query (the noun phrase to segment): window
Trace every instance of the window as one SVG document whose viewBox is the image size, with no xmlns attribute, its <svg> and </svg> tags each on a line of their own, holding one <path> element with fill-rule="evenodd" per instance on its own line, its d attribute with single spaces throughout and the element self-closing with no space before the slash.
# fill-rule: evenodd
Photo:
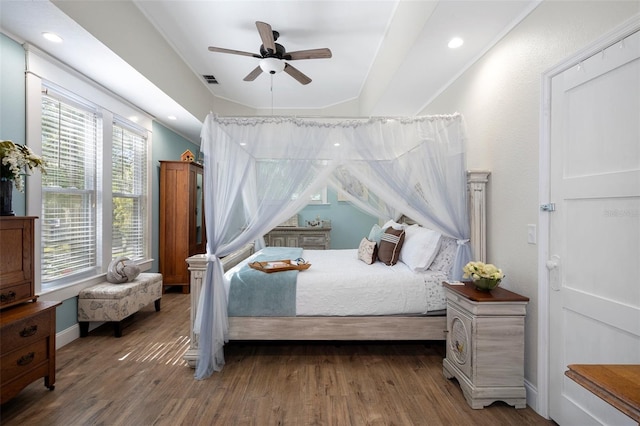
<svg viewBox="0 0 640 426">
<path fill-rule="evenodd" d="M 111 259 L 122 256 L 137 261 L 149 261 L 148 210 L 148 148 L 147 131 L 108 111 L 58 88 L 47 88 L 41 96 L 41 148 L 47 171 L 42 174 L 40 223 L 41 269 L 41 290 L 52 290 L 72 283 L 95 278 L 105 271 Z"/>
<path fill-rule="evenodd" d="M 95 273 L 98 265 L 97 250 L 97 242 L 98 238 L 96 200 L 97 184 L 97 154 L 100 143 L 99 133 L 100 123 L 94 110 L 64 102 L 51 96 L 42 95 L 42 155 L 46 162 L 46 173 L 42 175 L 41 254 L 41 270 L 43 287 L 73 275 Z"/>
<path fill-rule="evenodd" d="M 112 253 L 113 258 L 124 256 L 134 260 L 144 259 L 145 254 L 145 218 L 146 184 L 147 180 L 146 171 L 147 158 L 146 137 L 126 128 L 116 122 L 113 128 L 112 159 L 112 198 L 113 202 Z"/>
<path fill-rule="evenodd" d="M 108 266 L 114 257 L 124 256 L 135 261 L 144 272 L 152 267 L 151 203 L 150 160 L 153 118 L 113 93 L 34 48 L 27 48 L 26 53 L 26 137 L 28 145 L 46 161 L 46 173 L 34 173 L 26 177 L 26 215 L 38 217 L 34 239 L 37 250 L 35 256 L 35 292 L 44 300 L 65 300 L 76 296 L 81 289 L 103 281 Z M 137 117 L 135 121 L 123 117 Z"/>
</svg>

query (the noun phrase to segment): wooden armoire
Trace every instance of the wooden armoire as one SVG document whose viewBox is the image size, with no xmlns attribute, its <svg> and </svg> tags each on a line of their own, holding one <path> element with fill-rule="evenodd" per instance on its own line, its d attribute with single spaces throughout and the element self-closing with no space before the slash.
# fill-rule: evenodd
<svg viewBox="0 0 640 426">
<path fill-rule="evenodd" d="M 185 161 L 160 161 L 160 206 L 159 219 L 160 223 L 159 252 L 159 261 L 160 271 L 163 276 L 163 285 L 165 289 L 170 286 L 181 286 L 182 293 L 190 293 L 189 274 L 186 258 L 206 252 L 206 241 L 203 192 L 204 184 L 203 167 L 197 163 Z"/>
</svg>

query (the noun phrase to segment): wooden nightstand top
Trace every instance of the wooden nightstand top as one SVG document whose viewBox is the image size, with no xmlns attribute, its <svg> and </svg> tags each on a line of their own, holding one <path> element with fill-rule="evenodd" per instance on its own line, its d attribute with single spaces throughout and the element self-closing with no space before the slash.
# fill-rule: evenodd
<svg viewBox="0 0 640 426">
<path fill-rule="evenodd" d="M 499 286 L 490 291 L 481 291 L 477 290 L 471 281 L 467 281 L 462 285 L 452 285 L 447 282 L 443 282 L 443 285 L 448 289 L 474 302 L 528 302 L 529 298 L 499 287 Z"/>
</svg>

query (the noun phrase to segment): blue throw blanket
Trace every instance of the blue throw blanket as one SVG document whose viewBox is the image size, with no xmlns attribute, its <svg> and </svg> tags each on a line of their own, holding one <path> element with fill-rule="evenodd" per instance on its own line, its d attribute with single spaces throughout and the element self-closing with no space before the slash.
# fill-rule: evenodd
<svg viewBox="0 0 640 426">
<path fill-rule="evenodd" d="M 296 270 L 268 273 L 262 272 L 245 265 L 231 278 L 229 294 L 228 311 L 228 316 L 296 316 L 296 283 L 298 271 Z M 270 261 L 300 258 L 303 248 L 283 247 L 266 247 L 253 261 Z"/>
</svg>

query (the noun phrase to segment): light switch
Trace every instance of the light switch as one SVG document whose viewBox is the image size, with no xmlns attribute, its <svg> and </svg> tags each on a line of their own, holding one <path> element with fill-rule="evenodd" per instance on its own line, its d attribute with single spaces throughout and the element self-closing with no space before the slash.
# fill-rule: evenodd
<svg viewBox="0 0 640 426">
<path fill-rule="evenodd" d="M 528 244 L 537 244 L 536 225 L 534 224 L 528 224 L 527 227 L 527 240 Z"/>
</svg>

